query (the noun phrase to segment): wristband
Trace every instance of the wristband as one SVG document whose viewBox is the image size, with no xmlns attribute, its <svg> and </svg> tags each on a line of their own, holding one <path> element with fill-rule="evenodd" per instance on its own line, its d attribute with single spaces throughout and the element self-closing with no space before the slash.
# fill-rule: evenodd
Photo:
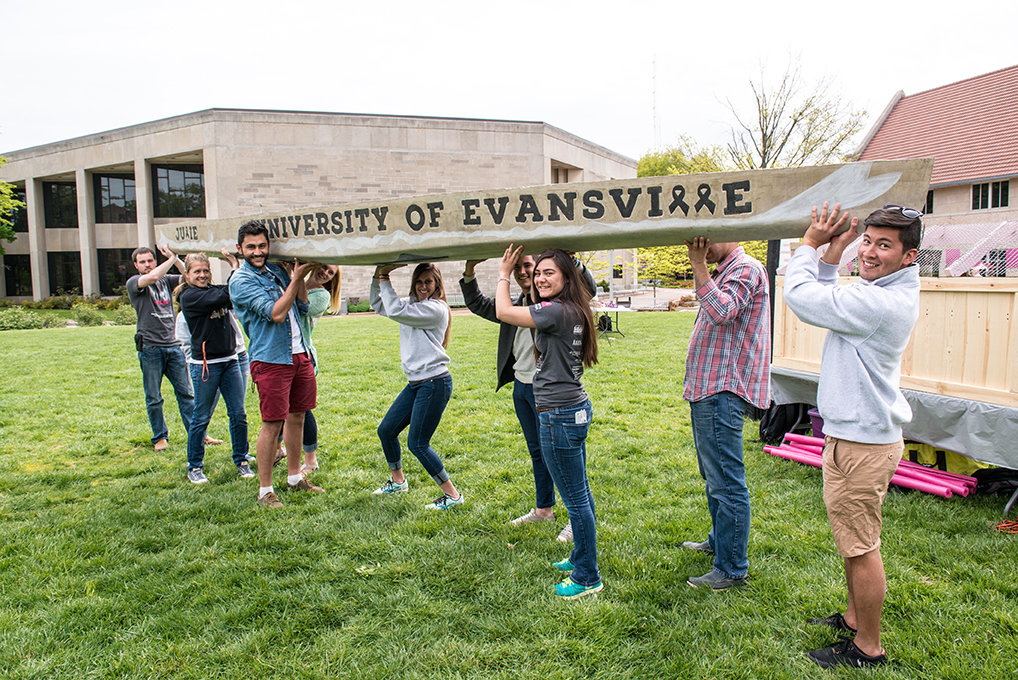
<svg viewBox="0 0 1018 680">
<path fill-rule="evenodd" d="M 500 277 L 498 282 L 505 281 L 508 283 L 511 283 L 509 278 L 504 277 Z"/>
</svg>

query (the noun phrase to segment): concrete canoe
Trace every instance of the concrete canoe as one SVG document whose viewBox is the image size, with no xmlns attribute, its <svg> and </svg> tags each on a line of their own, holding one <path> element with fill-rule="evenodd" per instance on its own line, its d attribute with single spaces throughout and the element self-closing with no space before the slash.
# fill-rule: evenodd
<svg viewBox="0 0 1018 680">
<path fill-rule="evenodd" d="M 405 197 L 225 218 L 178 221 L 156 227 L 158 243 L 166 243 L 177 253 L 203 252 L 216 255 L 224 247 L 234 251 L 238 226 L 251 219 L 261 220 L 269 228 L 273 259 L 297 258 L 322 263 L 354 265 L 499 257 L 509 243 L 524 244 L 526 252 L 535 254 L 552 247 L 581 251 L 682 244 L 696 236 L 705 236 L 716 242 L 764 240 L 801 237 L 809 225 L 812 206 L 839 203 L 860 220 L 886 203 L 921 208 L 925 205 L 934 159 L 859 162 L 837 165 L 668 176 Z"/>
</svg>

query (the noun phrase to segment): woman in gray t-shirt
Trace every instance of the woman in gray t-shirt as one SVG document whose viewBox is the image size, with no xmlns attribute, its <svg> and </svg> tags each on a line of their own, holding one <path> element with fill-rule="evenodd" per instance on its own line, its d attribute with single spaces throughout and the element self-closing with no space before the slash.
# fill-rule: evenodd
<svg viewBox="0 0 1018 680">
<path fill-rule="evenodd" d="M 586 473 L 586 439 L 592 415 L 592 407 L 581 381 L 583 369 L 597 363 L 596 331 L 587 293 L 569 255 L 560 250 L 549 250 L 537 258 L 533 275 L 535 304 L 526 307 L 512 306 L 508 280 L 523 249 L 510 246 L 503 255 L 495 301 L 498 320 L 518 326 L 536 329 L 535 344 L 538 356 L 533 384 L 538 411 L 542 455 L 569 513 L 575 546 L 569 558 L 552 564 L 556 569 L 572 574 L 554 588 L 557 596 L 570 600 L 599 592 L 603 587 L 597 564 L 595 508 Z"/>
</svg>

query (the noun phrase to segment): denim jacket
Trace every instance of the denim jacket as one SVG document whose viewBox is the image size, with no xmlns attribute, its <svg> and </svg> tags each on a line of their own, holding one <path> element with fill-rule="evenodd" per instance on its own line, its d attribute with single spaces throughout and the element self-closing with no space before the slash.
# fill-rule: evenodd
<svg viewBox="0 0 1018 680">
<path fill-rule="evenodd" d="M 249 351 L 250 360 L 276 364 L 293 364 L 291 326 L 288 319 L 276 324 L 272 319 L 273 307 L 290 283 L 290 278 L 282 268 L 269 262 L 261 271 L 245 262 L 232 274 L 229 283 L 229 290 L 236 314 L 250 340 Z M 297 299 L 293 305 L 298 319 L 308 311 L 308 303 Z M 309 346 L 309 340 L 301 332 L 305 347 Z"/>
</svg>

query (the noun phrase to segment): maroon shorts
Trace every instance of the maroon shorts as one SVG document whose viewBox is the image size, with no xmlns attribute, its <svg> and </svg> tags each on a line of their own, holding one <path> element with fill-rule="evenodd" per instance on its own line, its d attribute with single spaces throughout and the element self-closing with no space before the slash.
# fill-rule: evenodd
<svg viewBox="0 0 1018 680">
<path fill-rule="evenodd" d="M 293 354 L 293 363 L 289 365 L 252 361 L 250 368 L 252 379 L 257 387 L 259 395 L 261 417 L 264 422 L 280 421 L 285 420 L 289 413 L 301 413 L 315 409 L 317 393 L 315 374 L 312 362 L 307 354 Z"/>
</svg>

